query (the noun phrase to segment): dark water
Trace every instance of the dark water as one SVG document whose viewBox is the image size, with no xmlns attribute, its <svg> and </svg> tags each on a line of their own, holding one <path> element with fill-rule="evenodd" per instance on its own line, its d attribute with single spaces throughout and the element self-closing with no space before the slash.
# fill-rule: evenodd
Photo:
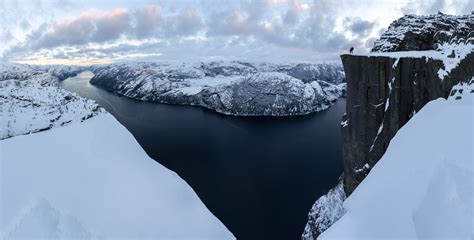
<svg viewBox="0 0 474 240">
<path fill-rule="evenodd" d="M 345 99 L 339 99 L 333 107 L 325 111 L 300 117 L 273 118 L 269 117 L 235 117 L 222 115 L 199 107 L 183 106 L 140 102 L 105 91 L 89 84 L 88 80 L 93 76 L 90 72 L 79 75 L 61 82 L 62 87 L 94 100 L 111 113 L 131 132 L 150 156 L 168 168 L 175 171 L 192 187 L 212 213 L 219 218 L 238 239 L 298 239 L 301 235 L 307 220 L 307 214 L 315 200 L 336 184 L 339 176 L 342 172 L 340 121 L 345 109 Z"/>
</svg>

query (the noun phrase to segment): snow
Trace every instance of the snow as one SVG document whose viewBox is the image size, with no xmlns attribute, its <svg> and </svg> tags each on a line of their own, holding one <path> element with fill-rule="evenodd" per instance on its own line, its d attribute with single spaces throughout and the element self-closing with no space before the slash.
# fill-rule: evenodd
<svg viewBox="0 0 474 240">
<path fill-rule="evenodd" d="M 100 113 L 102 111 L 95 102 L 80 97 L 76 94 L 67 91 L 58 87 L 58 80 L 56 76 L 51 75 L 52 70 L 38 70 L 29 65 L 9 64 L 1 72 L 2 76 L 0 80 L 0 140 L 14 136 L 23 134 L 27 134 L 41 131 L 75 122 L 83 121 Z"/>
<path fill-rule="evenodd" d="M 342 129 L 343 128 L 344 128 L 348 126 L 348 120 L 349 122 L 348 118 L 347 120 L 341 122 Z"/>
<path fill-rule="evenodd" d="M 73 123 L 65 126 L 34 134 L 18 136 L 0 141 L 0 239 L 14 239 L 21 237 L 28 239 L 72 238 L 131 239 L 234 239 L 234 237 L 218 219 L 211 214 L 191 188 L 175 173 L 165 168 L 149 157 L 126 129 L 107 112 L 80 123 Z"/>
<path fill-rule="evenodd" d="M 404 42 L 409 34 L 419 39 L 423 39 L 427 41 L 431 38 L 435 43 L 450 43 L 469 42 L 469 39 L 466 40 L 472 30 L 472 24 L 474 17 L 474 12 L 464 15 L 449 15 L 438 12 L 437 14 L 421 16 L 413 15 L 406 15 L 391 23 L 387 30 L 382 35 L 379 39 L 374 42 L 374 47 L 371 51 L 388 52 L 406 48 L 402 45 L 407 44 Z"/>
<path fill-rule="evenodd" d="M 321 235 L 318 239 L 470 239 L 474 238 L 474 160 L 473 150 L 474 146 L 474 85 L 461 84 L 453 88 L 455 92 L 446 100 L 441 98 L 430 102 L 423 108 L 405 125 L 400 129 L 390 143 L 386 152 L 352 194 L 344 201 L 345 215 Z"/>
<path fill-rule="evenodd" d="M 100 66 L 92 66 L 91 71 L 96 75 L 90 80 L 91 84 L 128 97 L 144 101 L 201 106 L 225 114 L 244 116 L 280 116 L 301 115 L 326 109 L 345 93 L 346 86 L 341 65 L 333 64 L 286 64 L 256 63 L 232 61 L 219 61 L 221 62 L 183 63 L 157 63 L 153 62 L 131 63 L 118 63 Z"/>
<path fill-rule="evenodd" d="M 343 205 L 343 201 L 347 198 L 343 189 L 342 177 L 338 185 L 332 189 L 325 195 L 321 196 L 314 204 L 308 216 L 308 223 L 306 224 L 304 232 L 302 236 L 302 240 L 312 240 L 316 238 L 317 233 L 323 232 L 343 216 L 345 212 Z"/>
<path fill-rule="evenodd" d="M 178 176 L 149 157 L 126 129 L 116 120 L 94 102 L 60 88 L 58 84 L 59 78 L 70 74 L 70 68 L 61 66 L 47 67 L 2 63 L 0 79 L 0 140 L 0 173 L 0 240 L 13 239 L 235 239 L 220 221 L 210 213 L 191 188 Z"/>
<path fill-rule="evenodd" d="M 358 55 L 361 56 L 377 57 L 380 56 L 393 58 L 397 59 L 391 68 L 395 68 L 398 64 L 400 58 L 426 58 L 426 62 L 429 59 L 437 60 L 441 60 L 443 62 L 444 68 L 439 69 L 438 74 L 439 79 L 442 80 L 454 69 L 458 66 L 461 61 L 469 54 L 474 53 L 474 45 L 469 43 L 447 44 L 446 43 L 439 46 L 438 50 L 416 51 L 408 51 L 386 52 L 372 52 L 368 54 L 364 55 Z M 455 55 L 454 57 L 446 57 L 454 51 Z"/>
</svg>

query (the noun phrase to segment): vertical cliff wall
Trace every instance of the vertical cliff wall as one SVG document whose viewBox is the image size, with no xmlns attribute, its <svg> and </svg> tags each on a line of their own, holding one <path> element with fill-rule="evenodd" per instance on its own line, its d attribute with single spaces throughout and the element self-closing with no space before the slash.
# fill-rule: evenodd
<svg viewBox="0 0 474 240">
<path fill-rule="evenodd" d="M 343 140 L 344 178 L 344 190 L 349 196 L 385 152 L 390 141 L 399 129 L 428 102 L 439 97 L 447 97 L 453 85 L 461 81 L 469 81 L 474 74 L 474 53 L 470 52 L 442 81 L 438 76 L 438 71 L 444 67 L 442 61 L 426 57 L 405 57 L 395 58 L 388 56 L 371 56 L 341 55 L 347 82 L 347 93 L 346 114 L 341 121 Z"/>
</svg>

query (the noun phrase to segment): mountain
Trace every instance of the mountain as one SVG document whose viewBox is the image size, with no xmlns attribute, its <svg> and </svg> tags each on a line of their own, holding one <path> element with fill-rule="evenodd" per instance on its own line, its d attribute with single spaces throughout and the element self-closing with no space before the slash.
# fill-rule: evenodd
<svg viewBox="0 0 474 240">
<path fill-rule="evenodd" d="M 0 239 L 186 239 L 236 239 L 227 229 L 206 207 L 188 184 L 175 173 L 167 169 L 148 156 L 131 134 L 110 114 L 95 103 L 58 87 L 56 72 L 67 73 L 69 68 L 62 69 L 12 64 L 2 69 L 5 73 L 0 81 L 0 131 L 2 138 L 0 142 Z"/>
<path fill-rule="evenodd" d="M 338 193 L 341 199 L 351 195 L 378 164 L 392 144 L 392 139 L 398 135 L 398 131 L 423 109 L 426 104 L 438 98 L 447 98 L 455 84 L 470 82 L 474 74 L 473 14 L 461 16 L 453 16 L 439 13 L 431 16 L 420 16 L 408 15 L 396 20 L 375 44 L 372 52 L 366 55 L 341 55 L 347 82 L 346 112 L 341 123 L 343 142 L 343 161 L 344 165 L 343 184 L 344 194 Z M 332 218 L 329 223 L 319 224 L 328 214 L 319 213 L 337 211 L 329 216 L 342 216 L 347 209 L 338 206 L 342 201 L 333 201 L 323 204 L 318 200 L 309 215 L 309 220 L 302 239 L 314 239 L 338 219 Z M 406 178 L 404 171 L 397 171 L 398 177 L 390 181 L 395 181 Z M 425 145 L 419 149 L 429 149 L 433 147 L 425 138 Z M 406 162 L 392 157 L 390 161 L 397 161 L 401 164 Z M 379 178 L 380 183 L 388 182 L 387 178 Z M 392 215 L 386 214 L 385 219 L 391 219 Z M 375 210 L 369 208 L 364 208 L 366 212 Z M 410 148 L 402 151 L 413 151 Z M 440 37 L 443 34 L 450 37 Z M 332 199 L 330 193 L 327 198 Z M 410 168 L 409 164 L 403 167 Z M 424 191 L 423 187 L 418 191 Z"/>
<path fill-rule="evenodd" d="M 90 80 L 92 84 L 113 92 L 138 100 L 177 104 L 198 105 L 224 114 L 242 116 L 278 116 L 301 115 L 326 109 L 337 99 L 345 94 L 344 74 L 340 65 L 336 64 L 285 64 L 253 63 L 232 61 L 228 62 L 197 63 L 155 63 L 151 62 L 135 63 L 123 63 L 94 66 L 90 69 L 96 75 Z"/>
</svg>

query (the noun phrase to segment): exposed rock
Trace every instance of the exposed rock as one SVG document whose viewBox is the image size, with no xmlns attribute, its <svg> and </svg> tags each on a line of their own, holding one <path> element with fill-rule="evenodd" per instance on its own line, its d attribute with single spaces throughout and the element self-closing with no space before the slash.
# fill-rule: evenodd
<svg viewBox="0 0 474 240">
<path fill-rule="evenodd" d="M 473 36 L 474 12 L 468 15 L 458 16 L 447 15 L 440 13 L 428 16 L 420 16 L 408 15 L 393 22 L 388 29 L 374 45 L 373 53 L 365 56 L 345 55 L 341 56 L 347 80 L 347 96 L 346 113 L 342 120 L 344 175 L 344 186 L 346 194 L 350 195 L 386 151 L 390 141 L 401 127 L 428 102 L 440 97 L 446 98 L 453 86 L 460 82 L 468 82 L 474 75 L 474 45 L 469 43 Z M 399 53 L 395 51 L 410 51 Z"/>
<path fill-rule="evenodd" d="M 395 58 L 380 56 L 365 56 L 343 55 L 341 57 L 346 74 L 347 82 L 347 96 L 346 113 L 342 121 L 346 123 L 342 128 L 343 142 L 344 176 L 344 183 L 345 191 L 349 195 L 365 177 L 378 160 L 382 157 L 390 141 L 399 129 L 417 112 L 428 102 L 440 97 L 447 97 L 452 87 L 460 81 L 469 81 L 474 74 L 474 53 L 470 52 L 444 80 L 440 80 L 437 73 L 443 66 L 443 62 L 426 57 L 418 58 L 413 57 Z"/>
<path fill-rule="evenodd" d="M 315 240 L 323 232 L 327 229 L 344 215 L 345 211 L 343 204 L 344 200 L 346 199 L 346 195 L 343 188 L 342 178 L 341 177 L 339 184 L 328 192 L 327 194 L 321 197 L 315 202 L 310 211 L 308 215 L 308 221 L 305 227 L 304 232 L 302 235 L 302 240 Z"/>
<path fill-rule="evenodd" d="M 197 105 L 225 114 L 243 116 L 278 116 L 301 115 L 326 109 L 338 98 L 345 95 L 345 84 L 341 66 L 337 64 L 262 64 L 238 62 L 212 62 L 198 64 L 186 63 L 178 64 L 156 63 L 134 63 L 116 64 L 91 67 L 91 71 L 96 75 L 91 79 L 91 83 L 107 90 L 138 100 L 177 104 Z"/>
<path fill-rule="evenodd" d="M 391 24 L 386 32 L 382 34 L 381 38 L 374 43 L 373 52 L 413 51 L 436 50 L 438 44 L 449 44 L 472 43 L 473 39 L 472 35 L 474 30 L 474 11 L 471 14 L 459 16 L 448 15 L 440 13 L 432 15 L 426 16 L 407 15 L 395 21 Z"/>
</svg>

